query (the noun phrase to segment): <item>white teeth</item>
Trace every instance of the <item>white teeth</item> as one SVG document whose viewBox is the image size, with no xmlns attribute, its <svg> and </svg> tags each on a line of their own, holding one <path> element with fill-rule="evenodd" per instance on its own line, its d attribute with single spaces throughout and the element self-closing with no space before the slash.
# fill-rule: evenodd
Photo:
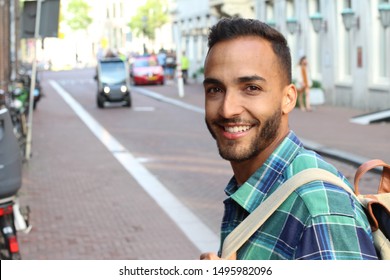
<svg viewBox="0 0 390 280">
<path fill-rule="evenodd" d="M 234 133 L 243 132 L 248 130 L 252 127 L 250 126 L 235 126 L 233 127 L 224 127 L 225 131 L 227 132 Z"/>
</svg>

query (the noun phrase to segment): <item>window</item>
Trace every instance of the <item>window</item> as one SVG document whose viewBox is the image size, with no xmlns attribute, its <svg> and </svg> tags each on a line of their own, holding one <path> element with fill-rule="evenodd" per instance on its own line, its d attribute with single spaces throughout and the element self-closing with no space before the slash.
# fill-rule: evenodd
<svg viewBox="0 0 390 280">
<path fill-rule="evenodd" d="M 344 0 L 344 8 L 351 8 L 352 7 L 351 4 L 351 0 Z"/>
<path fill-rule="evenodd" d="M 299 31 L 298 31 L 300 27 L 298 26 L 298 30 L 293 34 L 289 32 L 287 32 L 286 37 L 288 41 L 290 48 L 291 55 L 292 59 L 292 63 L 293 65 L 299 60 L 298 55 L 296 50 L 297 48 L 297 41 L 298 37 L 300 37 Z M 288 0 L 286 3 L 286 19 L 288 20 L 295 19 L 297 18 L 294 5 L 294 0 Z M 298 21 L 298 25 L 301 24 Z"/>
<path fill-rule="evenodd" d="M 389 59 L 390 52 L 389 51 L 390 46 L 389 45 L 389 41 L 385 38 L 387 38 L 386 34 L 386 30 L 379 21 L 380 28 L 379 41 L 380 46 L 379 47 L 379 52 L 381 56 L 380 61 L 380 65 L 379 72 L 380 76 L 385 78 L 389 76 L 389 67 L 388 63 L 386 63 Z M 387 0 L 382 0 L 381 3 L 389 3 L 389 1 Z"/>
<path fill-rule="evenodd" d="M 314 79 L 321 79 L 321 56 L 322 50 L 320 42 L 320 34 L 315 33 L 315 32 L 311 26 L 308 29 L 309 46 L 308 61 L 310 65 L 311 74 Z M 320 5 L 319 0 L 308 0 L 307 5 L 308 3 L 308 11 L 307 16 L 308 14 L 307 20 L 309 25 L 311 25 L 309 15 L 313 14 L 320 11 Z"/>
<path fill-rule="evenodd" d="M 351 82 L 352 79 L 351 74 L 351 59 L 352 57 L 350 33 L 348 33 L 345 29 L 342 18 L 341 13 L 349 4 L 350 6 L 350 1 L 337 1 L 336 7 L 337 21 L 337 26 L 336 24 L 337 32 L 337 49 L 338 49 L 336 61 L 337 61 L 336 74 L 338 82 Z"/>
<path fill-rule="evenodd" d="M 294 1 L 292 0 L 287 0 L 286 15 L 287 18 L 295 18 L 296 16 L 295 12 Z"/>
<path fill-rule="evenodd" d="M 272 0 L 267 0 L 266 3 L 266 23 L 274 27 L 276 26 L 275 20 L 274 9 L 274 1 Z"/>
<path fill-rule="evenodd" d="M 389 72 L 389 66 L 386 62 L 388 61 L 389 50 L 389 46 L 387 46 L 386 33 L 386 31 L 384 27 L 380 24 L 379 44 L 379 53 L 380 57 L 379 62 L 379 76 L 384 78 L 388 76 Z"/>
<path fill-rule="evenodd" d="M 309 10 L 310 14 L 314 14 L 316 12 L 321 12 L 320 5 L 320 0 L 313 0 L 309 2 Z"/>
<path fill-rule="evenodd" d="M 379 3 L 388 3 L 388 1 L 378 0 L 372 1 L 371 12 L 373 19 L 371 38 L 372 45 L 371 46 L 372 50 L 371 53 L 373 58 L 370 67 L 371 79 L 374 84 L 388 84 L 388 79 L 390 72 L 388 63 L 390 53 L 389 48 L 389 41 L 386 35 L 387 31 L 382 25 L 380 19 L 378 8 Z"/>
</svg>

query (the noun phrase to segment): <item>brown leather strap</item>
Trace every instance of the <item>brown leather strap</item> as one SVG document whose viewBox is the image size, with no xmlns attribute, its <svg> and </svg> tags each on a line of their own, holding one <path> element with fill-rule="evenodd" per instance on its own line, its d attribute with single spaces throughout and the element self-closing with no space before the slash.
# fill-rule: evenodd
<svg viewBox="0 0 390 280">
<path fill-rule="evenodd" d="M 361 177 L 367 172 L 372 169 L 376 167 L 383 166 L 383 172 L 382 170 L 381 180 L 378 189 L 378 193 L 386 193 L 390 192 L 390 165 L 379 159 L 374 159 L 364 163 L 357 169 L 354 180 L 354 184 L 355 194 L 358 195 L 360 194 L 359 187 L 359 182 Z"/>
</svg>

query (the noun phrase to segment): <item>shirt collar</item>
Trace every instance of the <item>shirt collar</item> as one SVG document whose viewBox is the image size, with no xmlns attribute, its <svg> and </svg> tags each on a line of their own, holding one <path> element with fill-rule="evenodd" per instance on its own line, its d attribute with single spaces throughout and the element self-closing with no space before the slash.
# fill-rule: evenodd
<svg viewBox="0 0 390 280">
<path fill-rule="evenodd" d="M 245 183 L 238 187 L 234 177 L 231 179 L 225 190 L 226 194 L 229 196 L 249 212 L 252 212 L 266 198 L 272 187 L 277 183 L 276 186 L 280 185 L 285 180 L 282 175 L 287 167 L 288 167 L 296 156 L 303 145 L 292 130 L 289 133 L 265 162 Z"/>
</svg>

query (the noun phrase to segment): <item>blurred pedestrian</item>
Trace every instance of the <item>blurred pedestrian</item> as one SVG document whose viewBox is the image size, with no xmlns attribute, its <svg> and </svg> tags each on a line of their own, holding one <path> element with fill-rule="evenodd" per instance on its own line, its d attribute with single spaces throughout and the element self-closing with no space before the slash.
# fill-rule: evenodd
<svg viewBox="0 0 390 280">
<path fill-rule="evenodd" d="M 298 100 L 299 106 L 302 111 L 312 111 L 310 104 L 310 87 L 312 86 L 312 82 L 309 68 L 306 56 L 302 56 L 300 60 L 299 61 L 297 72 L 296 71 L 297 76 L 297 80 Z"/>
<path fill-rule="evenodd" d="M 184 84 L 187 84 L 188 78 L 188 71 L 190 64 L 189 58 L 187 57 L 185 52 L 183 51 L 181 58 L 181 67 L 183 80 Z"/>
<path fill-rule="evenodd" d="M 96 55 L 96 59 L 99 61 L 104 58 L 104 49 L 101 47 L 99 47 Z"/>
<path fill-rule="evenodd" d="M 173 79 L 175 70 L 176 68 L 176 56 L 175 54 L 172 50 L 167 53 L 166 62 L 166 74 L 168 79 L 171 80 Z"/>
<path fill-rule="evenodd" d="M 166 63 L 166 59 L 167 55 L 164 49 L 160 49 L 157 55 L 157 59 L 160 66 L 161 65 L 164 69 L 165 71 Z"/>
<path fill-rule="evenodd" d="M 118 57 L 117 53 L 115 53 L 117 52 L 111 49 L 109 49 L 106 51 L 105 58 L 114 58 Z"/>
<path fill-rule="evenodd" d="M 291 177 L 306 169 L 316 167 L 333 173 L 350 185 L 347 179 L 334 167 L 314 152 L 307 150 L 297 136 L 289 127 L 289 113 L 293 111 L 296 104 L 297 92 L 291 76 L 291 55 L 286 39 L 275 29 L 260 21 L 239 18 L 221 19 L 211 30 L 208 41 L 209 48 L 204 65 L 205 118 L 208 129 L 215 140 L 221 157 L 230 162 L 234 175 L 225 189 L 227 197 L 224 201 L 225 208 L 221 228 L 221 245 L 230 233 L 277 189 Z M 356 198 L 341 188 L 320 180 L 302 186 L 292 193 L 284 202 L 250 238 L 242 246 L 232 258 L 243 259 L 377 259 L 369 224 L 362 208 Z M 220 259 L 221 247 L 217 256 L 214 252 L 201 254 L 201 259 Z"/>
</svg>

